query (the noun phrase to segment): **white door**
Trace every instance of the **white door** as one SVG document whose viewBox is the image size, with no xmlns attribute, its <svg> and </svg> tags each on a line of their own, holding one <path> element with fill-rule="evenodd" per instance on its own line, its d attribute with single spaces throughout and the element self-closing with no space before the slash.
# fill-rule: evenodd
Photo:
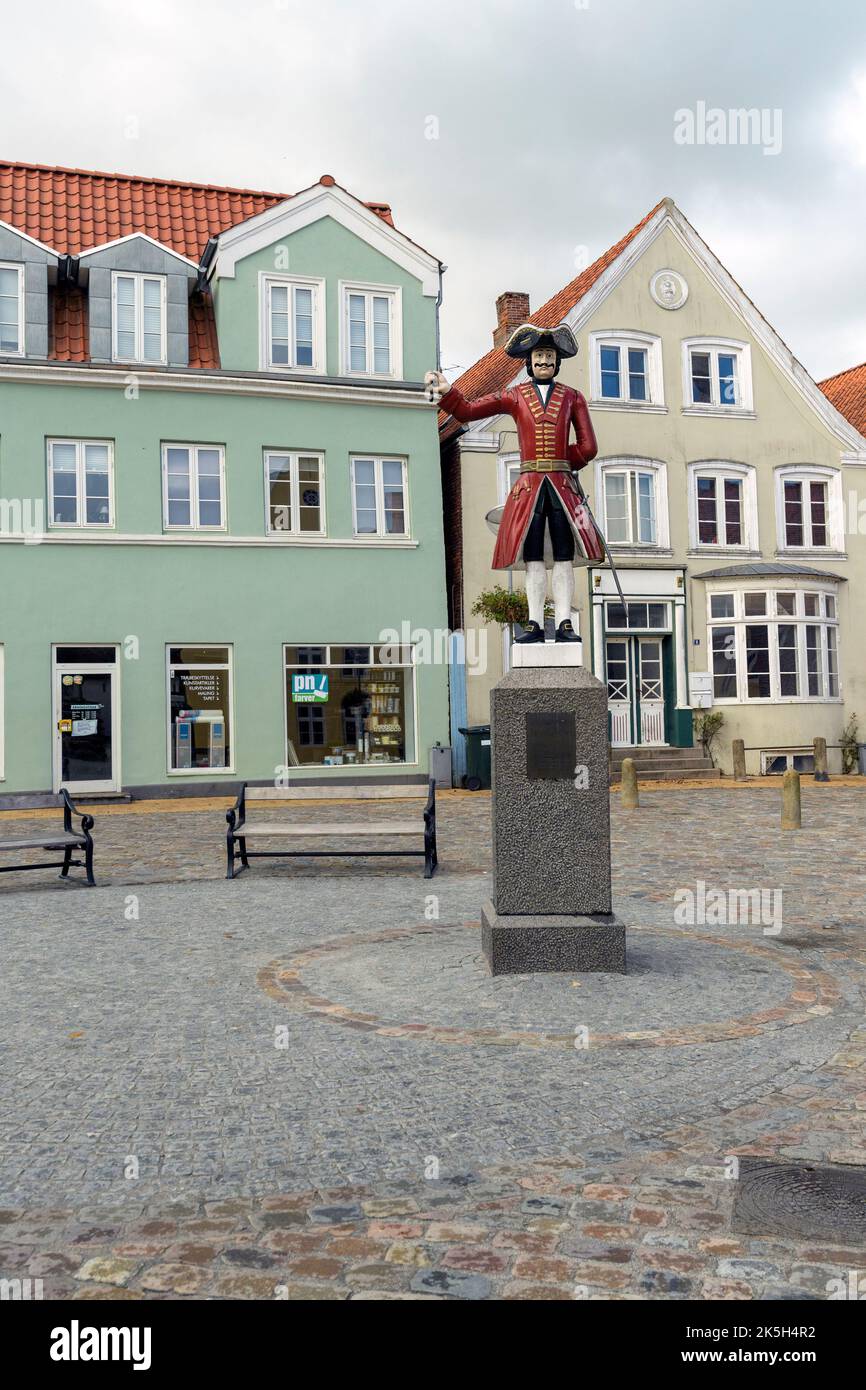
<svg viewBox="0 0 866 1390">
<path fill-rule="evenodd" d="M 118 671 L 115 648 L 57 647 L 55 651 L 53 714 L 53 759 L 54 791 L 65 787 L 72 793 L 119 791 Z"/>
<path fill-rule="evenodd" d="M 629 747 L 634 741 L 632 735 L 632 694 L 631 689 L 629 639 L 608 639 L 606 643 L 606 658 L 608 701 L 608 708 L 611 718 L 611 747 Z"/>
<path fill-rule="evenodd" d="M 638 692 L 640 715 L 641 743 L 647 745 L 661 745 L 665 744 L 664 729 L 664 698 L 661 638 L 638 638 Z"/>
</svg>

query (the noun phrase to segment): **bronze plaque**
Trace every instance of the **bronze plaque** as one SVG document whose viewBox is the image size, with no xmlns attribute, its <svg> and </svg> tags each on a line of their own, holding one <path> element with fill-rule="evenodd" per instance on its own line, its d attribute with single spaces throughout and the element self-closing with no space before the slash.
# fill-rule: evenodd
<svg viewBox="0 0 866 1390">
<path fill-rule="evenodd" d="M 527 776 L 529 780 L 572 780 L 575 774 L 576 750 L 575 716 L 570 713 L 526 712 L 526 752 Z"/>
</svg>

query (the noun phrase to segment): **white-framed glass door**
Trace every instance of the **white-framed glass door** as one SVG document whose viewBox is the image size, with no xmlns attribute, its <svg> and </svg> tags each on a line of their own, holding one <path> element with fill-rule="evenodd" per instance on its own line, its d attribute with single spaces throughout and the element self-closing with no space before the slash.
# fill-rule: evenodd
<svg viewBox="0 0 866 1390">
<path fill-rule="evenodd" d="M 65 786 L 72 794 L 90 792 L 114 792 L 120 790 L 119 693 L 118 649 L 115 645 L 94 647 L 64 645 L 53 648 L 53 784 L 55 792 Z"/>
<path fill-rule="evenodd" d="M 608 699 L 608 707 L 611 723 L 611 747 L 629 747 L 635 742 L 632 733 L 633 719 L 633 695 L 631 661 L 631 642 L 629 638 L 608 638 L 606 642 L 606 660 Z"/>
<path fill-rule="evenodd" d="M 664 679 L 662 653 L 662 639 L 654 637 L 641 637 L 636 639 L 637 651 L 637 692 L 640 717 L 640 742 L 644 745 L 663 745 L 665 741 L 665 726 Z"/>
</svg>

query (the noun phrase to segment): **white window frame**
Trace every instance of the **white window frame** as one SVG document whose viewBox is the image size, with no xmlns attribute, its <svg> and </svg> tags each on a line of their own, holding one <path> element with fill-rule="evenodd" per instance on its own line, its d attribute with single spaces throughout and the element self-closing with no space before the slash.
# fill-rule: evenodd
<svg viewBox="0 0 866 1390">
<path fill-rule="evenodd" d="M 682 368 L 683 414 L 689 415 L 742 416 L 751 417 L 754 413 L 751 356 L 750 343 L 738 340 L 711 337 L 685 339 L 682 344 Z M 691 352 L 707 352 L 711 357 L 710 372 L 711 403 L 695 403 L 692 398 Z M 725 404 L 720 400 L 718 366 L 719 354 L 729 354 L 735 356 L 737 377 L 738 397 L 736 404 Z"/>
<path fill-rule="evenodd" d="M 785 584 L 779 579 L 770 584 L 756 577 L 754 581 L 737 581 L 738 587 L 720 580 L 707 585 L 706 605 L 708 669 L 713 676 L 713 630 L 733 627 L 737 697 L 714 696 L 715 705 L 762 706 L 785 704 L 843 704 L 839 633 L 838 587 L 826 584 Z M 768 627 L 770 692 L 768 697 L 750 698 L 747 693 L 748 673 L 746 666 L 746 627 L 755 625 Z M 800 692 L 797 696 L 781 695 L 778 631 L 780 625 L 794 626 L 796 633 L 797 671 Z M 809 696 L 806 633 L 807 627 L 817 627 L 820 634 L 821 676 L 822 694 Z M 711 599 L 721 594 L 732 595 L 734 603 L 734 616 L 725 618 L 712 618 Z M 828 630 L 835 629 L 835 646 L 837 693 L 829 694 Z M 745 595 L 759 593 L 766 595 L 765 615 L 745 615 Z M 796 614 L 779 614 L 776 596 L 778 592 L 796 594 Z M 819 595 L 818 615 L 805 614 L 805 597 L 806 593 Z M 828 597 L 835 599 L 835 618 L 826 615 Z"/>
<path fill-rule="evenodd" d="M 112 272 L 112 360 L 118 362 L 132 362 L 148 367 L 167 365 L 167 278 L 165 274 L 117 270 Z M 161 343 L 161 355 L 159 360 L 145 359 L 143 352 L 143 283 L 147 280 L 157 281 L 160 285 Z M 135 315 L 135 355 L 128 357 L 120 355 L 117 345 L 118 332 L 117 283 L 119 278 L 132 279 L 135 283 L 134 307 Z"/>
<path fill-rule="evenodd" d="M 397 285 L 377 284 L 369 282 L 340 280 L 338 284 L 339 300 L 339 333 L 340 375 L 361 379 L 403 380 L 403 367 L 402 288 Z M 368 363 L 372 361 L 372 316 L 368 309 L 373 296 L 389 297 L 391 303 L 390 318 L 390 349 L 391 371 L 387 373 L 377 373 L 373 370 L 361 372 L 350 369 L 349 312 L 349 298 L 350 294 L 362 294 L 368 297 L 367 332 Z"/>
<path fill-rule="evenodd" d="M 17 275 L 18 281 L 18 293 L 17 297 L 18 305 L 18 347 L 16 352 L 0 351 L 0 357 L 22 357 L 26 354 L 25 288 L 25 267 L 20 263 L 4 261 L 0 260 L 0 270 L 14 271 Z"/>
<path fill-rule="evenodd" d="M 173 641 L 165 643 L 165 694 L 167 775 L 174 777 L 206 777 L 229 775 L 236 775 L 235 764 L 235 735 L 234 644 L 223 641 L 205 641 L 185 642 Z M 184 669 L 197 670 L 228 670 L 229 702 L 228 721 L 231 763 L 224 768 L 196 768 L 182 769 L 173 767 L 171 708 L 171 674 L 173 666 L 180 666 Z M 189 648 L 226 648 L 228 662 L 222 663 L 171 662 L 171 651 L 172 647 Z"/>
<path fill-rule="evenodd" d="M 325 375 L 326 368 L 326 280 L 320 277 L 309 277 L 268 272 L 259 272 L 260 370 L 282 373 L 299 373 L 311 375 Z M 271 290 L 274 286 L 287 287 L 290 291 L 291 304 L 290 325 L 290 354 L 291 360 L 289 364 L 275 364 L 271 358 Z M 313 364 L 309 366 L 296 364 L 294 293 L 295 288 L 310 289 L 312 293 L 313 343 Z"/>
<path fill-rule="evenodd" d="M 353 536 L 360 540 L 376 538 L 395 541 L 404 540 L 411 536 L 411 525 L 409 501 L 407 460 L 404 456 L 384 454 L 380 455 L 357 453 L 350 455 L 350 480 L 351 488 Z M 373 462 L 376 493 L 376 510 L 377 528 L 375 533 L 359 533 L 357 524 L 356 489 L 355 468 L 358 461 L 365 462 Z M 403 488 L 405 529 L 403 533 L 388 532 L 385 528 L 385 511 L 382 466 L 385 462 L 401 464 L 402 470 L 402 484 Z"/>
<path fill-rule="evenodd" d="M 666 411 L 664 392 L 662 341 L 658 336 L 631 330 L 614 330 L 607 332 L 594 332 L 590 334 L 590 377 L 591 403 L 593 408 L 658 412 Z M 602 396 L 601 367 L 601 347 L 617 347 L 620 351 L 620 378 L 622 386 L 628 376 L 627 365 L 627 352 L 629 348 L 645 349 L 647 356 L 646 384 L 647 388 L 647 401 L 632 400 L 627 395 L 616 398 Z M 627 368 L 623 372 L 623 361 Z"/>
<path fill-rule="evenodd" d="M 612 549 L 653 552 L 670 550 L 669 508 L 668 503 L 667 466 L 661 461 L 629 455 L 600 458 L 595 462 L 595 494 L 602 519 L 602 529 L 607 536 L 607 502 L 605 480 L 608 473 L 649 473 L 653 475 L 653 483 L 656 537 L 651 543 L 634 540 L 627 542 L 610 542 Z"/>
<path fill-rule="evenodd" d="M 163 507 L 163 531 L 171 533 L 178 532 L 182 533 L 199 532 L 205 535 L 227 531 L 227 519 L 225 473 L 225 445 L 202 442 L 191 443 L 171 440 L 161 442 Z M 168 463 L 167 454 L 169 449 L 182 449 L 190 452 L 190 497 L 191 519 L 189 524 L 169 523 L 168 494 Z M 217 526 L 201 525 L 199 521 L 198 472 L 198 450 L 216 450 L 219 455 L 220 503 L 221 524 Z M 185 645 L 212 645 L 189 643 Z"/>
<path fill-rule="evenodd" d="M 757 477 L 755 466 L 720 460 L 694 461 L 688 465 L 688 494 L 689 544 L 690 552 L 708 555 L 722 553 L 745 554 L 759 552 L 759 530 L 757 496 Z M 743 543 L 738 544 L 699 542 L 697 484 L 698 476 L 714 476 L 718 480 L 728 479 L 741 481 Z"/>
<path fill-rule="evenodd" d="M 265 498 L 265 524 L 267 536 L 276 539 L 283 537 L 322 537 L 326 535 L 325 492 L 325 454 L 322 450 L 284 449 L 271 446 L 263 450 Z M 272 456 L 286 456 L 290 459 L 291 527 L 275 529 L 271 524 L 270 484 L 269 462 Z M 320 528 L 316 530 L 300 530 L 300 517 L 299 462 L 301 458 L 317 460 L 319 466 L 320 514 Z"/>
<path fill-rule="evenodd" d="M 519 475 L 521 460 L 518 452 L 499 456 L 498 463 L 498 487 L 499 505 L 504 504 Z M 515 476 L 510 476 L 516 469 Z"/>
<path fill-rule="evenodd" d="M 48 485 L 48 529 L 84 529 L 98 531 L 111 530 L 115 525 L 114 502 L 114 441 L 107 439 L 83 439 L 53 436 L 46 439 Z M 109 518 L 108 522 L 90 522 L 86 521 L 85 466 L 85 448 L 90 445 L 108 448 L 108 498 Z M 54 484 L 53 447 L 58 444 L 74 446 L 76 451 L 76 522 L 54 522 Z"/>
<path fill-rule="evenodd" d="M 288 695 L 287 672 L 310 669 L 310 664 L 288 663 L 287 653 L 290 646 L 322 647 L 325 660 L 314 669 L 325 671 L 344 669 L 344 663 L 331 662 L 331 653 L 334 648 L 359 647 L 370 647 L 372 656 L 376 647 L 386 646 L 391 644 L 378 640 L 371 642 L 284 643 L 282 649 L 283 708 L 284 714 L 283 745 L 288 758 L 289 729 L 288 724 Z M 356 764 L 352 770 L 364 774 L 368 769 L 373 776 L 383 768 L 417 767 L 420 761 L 419 742 L 419 697 L 417 673 L 417 647 L 413 644 L 400 643 L 401 648 L 407 645 L 411 648 L 410 661 L 394 663 L 395 669 L 410 670 L 413 760 L 401 763 L 392 762 Z M 300 772 L 307 766 L 329 773 L 333 770 L 343 775 L 348 765 L 329 765 L 318 763 L 301 765 Z M 406 708 L 410 708 L 410 701 L 406 700 Z"/>
<path fill-rule="evenodd" d="M 844 509 L 841 470 L 827 465 L 786 465 L 775 468 L 775 495 L 777 542 L 777 553 L 799 555 L 808 552 L 823 554 L 832 553 L 843 554 L 845 550 Z M 790 481 L 801 482 L 807 491 L 810 482 L 821 482 L 827 486 L 827 544 L 822 546 L 813 545 L 811 537 L 811 518 L 807 500 L 804 506 L 804 536 L 808 533 L 809 541 L 802 546 L 794 546 L 788 543 L 785 519 L 784 484 Z"/>
</svg>

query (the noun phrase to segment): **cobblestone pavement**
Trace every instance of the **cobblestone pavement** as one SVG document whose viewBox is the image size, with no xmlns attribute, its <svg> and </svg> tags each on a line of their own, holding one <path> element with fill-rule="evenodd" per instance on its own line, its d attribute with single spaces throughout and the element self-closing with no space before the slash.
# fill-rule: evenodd
<svg viewBox="0 0 866 1390">
<path fill-rule="evenodd" d="M 433 881 L 371 861 L 258 866 L 232 884 L 221 882 L 220 809 L 97 815 L 101 888 L 64 887 L 37 873 L 0 881 L 3 940 L 0 1169 L 0 1278 L 42 1278 L 46 1298 L 827 1298 L 829 1282 L 866 1269 L 864 1248 L 733 1233 L 731 1156 L 748 1154 L 837 1164 L 860 1172 L 866 1162 L 866 1029 L 862 1020 L 866 961 L 866 798 L 858 787 L 804 787 L 804 831 L 778 831 L 776 797 L 762 788 L 646 792 L 639 812 L 623 814 L 614 799 L 615 908 L 629 926 L 629 975 L 489 977 L 480 955 L 479 907 L 488 891 L 489 799 L 442 797 L 440 872 Z M 763 923 L 687 925 L 675 918 L 675 892 L 711 888 L 782 890 L 782 933 L 766 934 Z M 323 820 L 322 805 L 296 810 Z"/>
</svg>

